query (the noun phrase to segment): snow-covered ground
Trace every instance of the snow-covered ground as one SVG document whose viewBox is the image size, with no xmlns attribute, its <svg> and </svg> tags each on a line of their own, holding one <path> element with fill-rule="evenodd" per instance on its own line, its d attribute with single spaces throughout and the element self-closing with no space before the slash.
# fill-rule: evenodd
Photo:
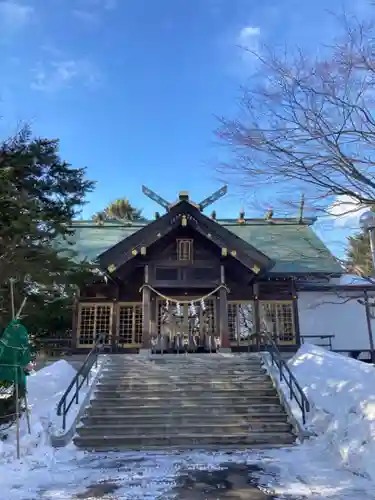
<svg viewBox="0 0 375 500">
<path fill-rule="evenodd" d="M 316 433 L 318 437 L 313 441 L 315 446 L 319 446 L 323 453 L 330 453 L 339 460 L 341 464 L 354 473 L 365 476 L 375 482 L 375 368 L 371 365 L 331 352 L 316 346 L 305 344 L 289 362 L 290 367 L 314 407 L 307 425 L 308 429 Z"/>
<path fill-rule="evenodd" d="M 77 372 L 66 360 L 60 360 L 30 375 L 27 379 L 28 403 L 31 428 L 31 435 L 28 431 L 26 416 L 24 414 L 20 422 L 20 439 L 21 457 L 38 453 L 37 449 L 49 444 L 49 435 L 52 433 L 56 435 L 63 433 L 62 424 L 62 417 L 56 415 L 57 404 Z M 10 430 L 2 431 L 0 426 L 0 436 L 6 435 L 5 439 L 0 441 L 0 463 L 13 460 L 16 456 L 16 434 L 14 426 Z M 70 428 L 81 406 L 74 403 L 67 416 L 66 429 Z M 80 403 L 85 397 L 91 386 L 85 384 L 80 391 Z M 101 358 L 98 367 L 93 367 L 91 371 L 91 380 L 94 380 L 103 360 Z"/>
<path fill-rule="evenodd" d="M 22 461 L 13 460 L 1 465 L 0 485 L 2 498 L 9 500 L 65 500 L 102 498 L 108 500 L 174 499 L 204 500 L 257 498 L 252 496 L 247 484 L 248 474 L 265 492 L 272 491 L 276 498 L 302 499 L 369 500 L 374 498 L 375 439 L 373 401 L 375 390 L 374 367 L 327 352 L 315 346 L 304 345 L 289 363 L 310 399 L 314 402 L 314 409 L 307 425 L 317 433 L 317 437 L 292 448 L 270 450 L 224 451 L 215 453 L 206 451 L 151 453 L 124 453 L 88 454 L 77 451 L 72 444 L 63 449 L 53 450 L 42 439 L 33 453 L 23 454 Z M 225 489 L 224 481 L 211 491 L 208 487 L 198 496 L 196 489 L 182 491 L 184 479 L 190 470 L 199 469 L 208 475 L 215 470 L 230 470 L 232 464 L 240 464 L 244 480 L 242 484 L 233 482 L 231 492 Z M 44 410 L 34 410 L 33 414 L 48 415 L 58 398 L 48 403 L 47 385 L 40 376 L 44 390 L 35 389 L 34 404 Z M 233 470 L 228 476 L 235 477 L 239 470 Z M 61 393 L 67 383 L 56 389 Z M 52 374 L 58 369 L 48 367 Z M 42 394 L 40 406 L 37 393 Z M 57 388 L 59 376 L 54 381 Z"/>
<path fill-rule="evenodd" d="M 174 453 L 118 453 L 94 454 L 79 452 L 72 446 L 52 452 L 47 448 L 40 448 L 38 453 L 27 457 L 23 461 L 1 466 L 1 495 L 8 500 L 72 500 L 77 498 L 115 500 L 157 500 L 178 499 L 201 500 L 236 499 L 240 500 L 253 498 L 244 486 L 233 487 L 229 492 L 219 480 L 214 489 L 214 495 L 208 495 L 205 485 L 196 485 L 196 490 L 191 487 L 181 492 L 179 487 L 188 471 L 212 471 L 230 468 L 231 464 L 239 464 L 257 469 L 255 473 L 242 472 L 245 485 L 250 477 L 264 492 L 273 492 L 273 498 L 328 500 L 374 500 L 373 485 L 367 480 L 342 470 L 335 461 L 321 454 L 316 447 L 304 444 L 293 449 L 216 452 L 198 451 Z M 103 494 L 107 486 L 114 488 L 107 493 Z"/>
</svg>

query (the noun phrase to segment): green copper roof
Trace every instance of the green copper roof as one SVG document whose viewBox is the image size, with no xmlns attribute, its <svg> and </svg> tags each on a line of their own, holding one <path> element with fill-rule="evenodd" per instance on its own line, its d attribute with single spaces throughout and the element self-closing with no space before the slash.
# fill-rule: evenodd
<svg viewBox="0 0 375 500">
<path fill-rule="evenodd" d="M 271 223 L 260 220 L 249 220 L 244 224 L 239 224 L 235 221 L 225 220 L 218 222 L 239 237 L 255 247 L 277 263 L 271 271 L 272 274 L 283 273 L 342 273 L 342 268 L 310 226 L 299 224 L 286 220 L 275 220 Z M 117 223 L 108 222 L 101 226 L 91 222 L 77 221 L 73 226 L 75 233 L 71 240 L 73 244 L 72 248 L 80 259 L 88 259 L 94 261 L 100 254 L 148 223 L 135 223 L 131 225 L 124 225 Z"/>
</svg>

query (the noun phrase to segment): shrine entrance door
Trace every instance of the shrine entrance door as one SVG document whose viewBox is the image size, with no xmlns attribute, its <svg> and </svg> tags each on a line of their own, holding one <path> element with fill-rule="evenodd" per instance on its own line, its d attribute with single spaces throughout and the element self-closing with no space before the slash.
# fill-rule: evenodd
<svg viewBox="0 0 375 500">
<path fill-rule="evenodd" d="M 154 351 L 177 352 L 211 352 L 216 350 L 220 343 L 220 339 L 217 333 L 216 323 L 217 313 L 216 296 L 212 296 L 201 302 L 194 302 L 197 297 L 185 297 L 174 297 L 172 302 L 161 298 L 157 298 L 156 303 L 156 316 L 157 320 L 156 329 L 153 340 Z"/>
</svg>

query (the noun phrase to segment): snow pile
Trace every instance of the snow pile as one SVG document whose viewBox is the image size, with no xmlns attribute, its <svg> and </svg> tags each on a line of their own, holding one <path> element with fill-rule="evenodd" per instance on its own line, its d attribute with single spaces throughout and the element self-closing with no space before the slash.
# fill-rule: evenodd
<svg viewBox="0 0 375 500">
<path fill-rule="evenodd" d="M 68 386 L 76 374 L 76 370 L 65 360 L 60 360 L 34 373 L 27 378 L 28 404 L 30 410 L 31 434 L 28 433 L 26 414 L 24 413 L 20 421 L 20 434 L 21 458 L 26 454 L 32 454 L 35 448 L 49 445 L 49 433 L 57 434 L 62 432 L 62 418 L 56 415 L 57 405 Z M 4 459 L 10 460 L 16 458 L 16 430 L 14 424 L 9 430 L 4 432 L 7 436 L 5 440 L 0 442 L 0 461 Z M 68 413 L 66 429 L 68 430 L 75 418 L 81 404 L 73 405 Z M 85 383 L 80 392 L 80 403 L 82 403 L 89 388 Z M 95 368 L 92 369 L 92 375 L 95 376 Z M 3 434 L 0 430 L 0 435 Z"/>
<path fill-rule="evenodd" d="M 371 365 L 334 353 L 313 345 L 304 344 L 290 361 L 289 365 L 314 408 L 310 415 L 307 427 L 314 431 L 318 437 L 314 439 L 316 445 L 320 445 L 322 452 L 329 451 L 341 457 L 342 464 L 351 471 L 369 478 L 375 482 L 375 368 Z"/>
</svg>

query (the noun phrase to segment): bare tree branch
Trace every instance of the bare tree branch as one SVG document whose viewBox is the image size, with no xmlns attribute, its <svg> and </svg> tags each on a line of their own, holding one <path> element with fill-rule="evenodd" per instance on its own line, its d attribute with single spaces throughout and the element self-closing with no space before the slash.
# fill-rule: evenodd
<svg viewBox="0 0 375 500">
<path fill-rule="evenodd" d="M 252 80 L 252 85 L 242 89 L 239 118 L 219 118 L 219 126 L 215 133 L 222 144 L 226 145 L 232 155 L 232 160 L 221 164 L 218 169 L 226 178 L 230 177 L 245 190 L 253 190 L 255 186 L 273 186 L 276 196 L 280 196 L 279 202 L 298 203 L 290 193 L 304 191 L 307 198 L 316 211 L 329 214 L 329 208 L 337 198 L 344 197 L 354 201 L 347 213 L 357 212 L 362 206 L 373 206 L 375 199 L 375 135 L 374 96 L 375 70 L 374 29 L 372 23 L 360 23 L 356 19 L 345 16 L 340 19 L 345 34 L 331 47 L 329 57 L 312 59 L 300 51 L 290 56 L 286 54 L 279 55 L 266 48 L 254 54 L 260 64 L 260 71 Z"/>
</svg>

